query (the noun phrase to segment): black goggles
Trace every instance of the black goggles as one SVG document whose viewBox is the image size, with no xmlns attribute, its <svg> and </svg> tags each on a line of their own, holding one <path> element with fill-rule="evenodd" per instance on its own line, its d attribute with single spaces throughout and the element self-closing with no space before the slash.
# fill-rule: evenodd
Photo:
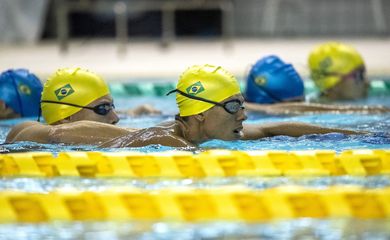
<svg viewBox="0 0 390 240">
<path fill-rule="evenodd" d="M 63 102 L 59 102 L 46 100 L 44 100 L 40 102 L 43 103 L 49 103 L 58 104 L 67 105 L 80 108 L 88 109 L 93 111 L 97 114 L 100 115 L 107 115 L 111 110 L 115 109 L 115 107 L 113 103 L 104 103 L 97 105 L 93 107 L 82 106 L 75 104 Z"/>
<path fill-rule="evenodd" d="M 224 108 L 225 111 L 231 114 L 233 114 L 237 113 L 240 109 L 244 109 L 244 103 L 242 102 L 238 99 L 234 99 L 221 103 L 210 100 L 195 96 L 185 93 L 180 90 L 176 89 L 175 89 L 165 94 L 168 95 L 169 95 L 175 92 L 177 92 L 182 95 L 188 98 L 190 98 L 196 100 L 205 102 L 216 105 L 220 107 Z"/>
<path fill-rule="evenodd" d="M 363 82 L 366 78 L 365 68 L 362 67 L 355 70 L 348 74 L 343 75 L 342 77 L 343 81 L 345 79 L 351 79 L 351 78 L 357 82 Z"/>
<path fill-rule="evenodd" d="M 347 74 L 331 73 L 322 72 L 317 70 L 318 71 L 313 71 L 312 76 L 310 76 L 314 79 L 317 78 L 321 78 L 329 76 L 334 76 L 338 77 L 342 80 L 351 79 L 355 80 L 357 82 L 364 82 L 366 78 L 366 73 L 365 68 L 364 66 L 356 69 Z"/>
</svg>

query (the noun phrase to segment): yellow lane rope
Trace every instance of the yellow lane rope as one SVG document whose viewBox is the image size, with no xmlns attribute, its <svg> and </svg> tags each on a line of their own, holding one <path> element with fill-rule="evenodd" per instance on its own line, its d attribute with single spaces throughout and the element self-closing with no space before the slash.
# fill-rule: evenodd
<svg viewBox="0 0 390 240">
<path fill-rule="evenodd" d="M 37 176 L 44 177 L 67 176 L 98 177 L 175 177 L 179 178 L 192 177 L 196 178 L 209 177 L 236 176 L 339 176 L 343 175 L 364 176 L 390 174 L 390 150 L 348 150 L 337 154 L 331 150 L 295 151 L 241 151 L 219 150 L 210 150 L 197 154 L 181 151 L 175 151 L 152 153 L 130 152 L 60 152 L 57 157 L 48 152 L 13 153 L 0 155 L 0 176 Z"/>
<path fill-rule="evenodd" d="M 60 190 L 47 193 L 33 193 L 13 191 L 0 191 L 0 222 L 43 222 L 55 220 L 63 220 L 67 221 L 78 220 L 116 220 L 185 221 L 232 220 L 252 222 L 258 222 L 279 219 L 289 219 L 306 217 L 315 218 L 348 218 L 373 219 L 385 219 L 390 217 L 390 187 L 378 189 L 369 189 L 358 186 L 343 186 L 339 185 L 321 189 L 297 186 L 286 186 L 261 190 L 252 189 L 242 186 L 234 186 L 198 189 L 194 188 L 170 188 L 155 190 L 149 190 L 133 188 L 113 188 L 103 191 L 94 191 Z"/>
</svg>

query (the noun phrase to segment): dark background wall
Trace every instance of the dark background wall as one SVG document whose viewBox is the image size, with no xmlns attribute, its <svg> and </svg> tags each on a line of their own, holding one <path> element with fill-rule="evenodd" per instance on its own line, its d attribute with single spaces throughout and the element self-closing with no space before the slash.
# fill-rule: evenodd
<svg viewBox="0 0 390 240">
<path fill-rule="evenodd" d="M 235 35 L 241 37 L 296 36 L 306 37 L 335 35 L 344 36 L 389 36 L 390 30 L 390 0 L 379 1 L 363 0 L 281 0 L 277 1 L 263 0 L 234 0 L 235 7 L 234 12 L 234 22 Z M 180 37 L 192 36 L 203 37 L 219 36 L 221 32 L 221 10 L 191 10 L 183 11 L 175 11 L 175 19 L 176 35 Z M 97 13 L 89 12 L 73 12 L 69 15 L 70 31 L 70 37 L 113 37 L 115 33 L 114 16 L 111 10 Z M 128 30 L 129 36 L 148 37 L 159 37 L 161 33 L 161 21 L 162 15 L 160 11 L 153 11 L 128 15 Z M 43 39 L 55 38 L 56 34 L 54 3 L 50 0 L 44 28 Z M 379 7 L 376 3 L 380 2 Z"/>
</svg>

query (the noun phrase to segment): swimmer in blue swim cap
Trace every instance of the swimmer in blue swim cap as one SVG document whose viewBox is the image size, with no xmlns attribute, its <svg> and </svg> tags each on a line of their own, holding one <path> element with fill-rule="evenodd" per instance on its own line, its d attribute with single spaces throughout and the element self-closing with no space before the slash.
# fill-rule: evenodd
<svg viewBox="0 0 390 240">
<path fill-rule="evenodd" d="M 268 104 L 282 102 L 300 101 L 304 100 L 304 87 L 302 79 L 291 64 L 286 64 L 279 57 L 272 55 L 263 58 L 256 62 L 254 66 L 251 69 L 247 77 L 247 84 L 245 92 L 245 101 L 262 104 Z"/>
<path fill-rule="evenodd" d="M 390 112 L 389 108 L 381 106 L 363 106 L 341 105 L 314 103 L 305 102 L 304 83 L 302 79 L 295 69 L 292 64 L 286 63 L 277 56 L 271 55 L 260 59 L 253 65 L 248 74 L 246 80 L 246 88 L 244 94 L 246 103 L 245 106 L 248 111 L 252 111 L 261 112 L 269 114 L 290 114 L 313 113 L 327 112 L 338 113 L 351 113 L 355 112 L 362 113 L 374 113 Z"/>
<path fill-rule="evenodd" d="M 37 117 L 39 113 L 40 100 L 43 87 L 41 82 L 36 75 L 33 74 L 26 69 L 10 69 L 5 71 L 0 74 L 0 119 L 5 119 L 23 117 Z"/>
</svg>

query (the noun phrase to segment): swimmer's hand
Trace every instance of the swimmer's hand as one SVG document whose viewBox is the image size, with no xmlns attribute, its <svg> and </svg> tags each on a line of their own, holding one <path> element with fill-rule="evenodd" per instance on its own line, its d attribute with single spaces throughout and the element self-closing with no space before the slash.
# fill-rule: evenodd
<svg viewBox="0 0 390 240">
<path fill-rule="evenodd" d="M 134 116 L 149 115 L 160 115 L 161 113 L 161 111 L 148 104 L 144 104 L 132 109 L 130 109 L 124 113 L 130 116 Z"/>
<path fill-rule="evenodd" d="M 174 135 L 170 131 L 160 127 L 152 127 L 150 128 L 142 129 L 126 135 L 108 141 L 103 143 L 98 147 L 111 147 L 115 148 L 128 147 L 141 147 L 151 145 L 157 145 L 157 144 L 165 146 L 185 148 L 191 148 L 196 146 L 181 137 Z"/>
</svg>

